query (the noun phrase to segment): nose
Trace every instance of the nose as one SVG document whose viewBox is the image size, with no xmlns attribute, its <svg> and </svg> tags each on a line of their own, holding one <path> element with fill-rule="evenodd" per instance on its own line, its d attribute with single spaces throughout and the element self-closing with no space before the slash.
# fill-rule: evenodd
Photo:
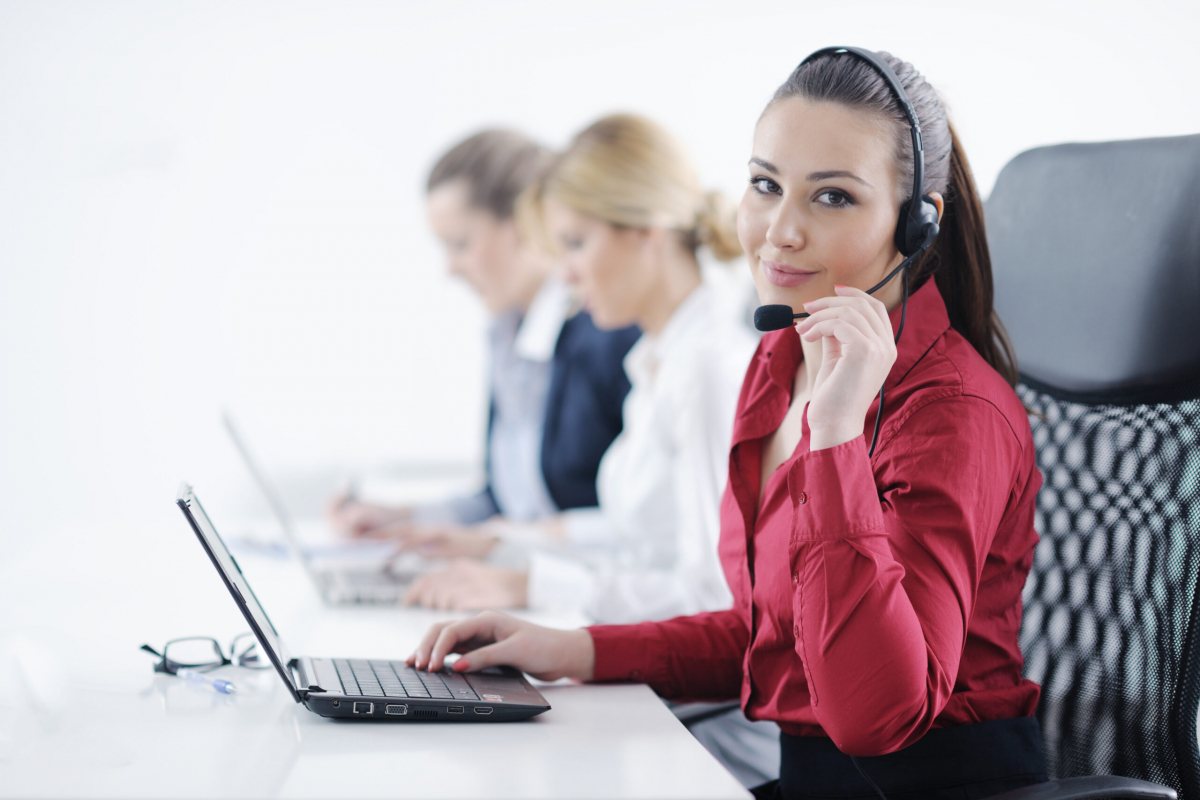
<svg viewBox="0 0 1200 800">
<path fill-rule="evenodd" d="M 805 221 L 803 212 L 794 203 L 785 201 L 777 205 L 773 212 L 766 235 L 767 242 L 780 251 L 795 251 L 803 248 L 805 243 L 804 227 Z"/>
</svg>

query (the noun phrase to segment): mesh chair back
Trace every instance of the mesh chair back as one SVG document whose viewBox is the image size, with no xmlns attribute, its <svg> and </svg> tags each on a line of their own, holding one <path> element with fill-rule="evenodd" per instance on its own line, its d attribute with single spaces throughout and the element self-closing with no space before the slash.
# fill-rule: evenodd
<svg viewBox="0 0 1200 800">
<path fill-rule="evenodd" d="M 1200 710 L 1200 633 L 1196 622 L 1200 551 L 1200 136 L 1164 139 L 1041 148 L 1020 155 L 1004 168 L 986 207 L 998 312 L 1012 335 L 1023 377 L 1018 392 L 1028 409 L 1045 484 L 1038 498 L 1037 529 L 1042 537 L 1026 587 L 1021 643 L 1028 677 L 1042 685 L 1039 713 L 1051 777 L 1112 774 L 1169 784 L 1184 797 L 1200 800 L 1200 750 L 1197 746 L 1197 715 Z"/>
<path fill-rule="evenodd" d="M 1119 775 L 1171 785 L 1184 797 L 1200 797 L 1196 783 L 1196 714 L 1200 699 L 1196 657 L 1195 606 L 1200 563 L 1200 403 L 1118 406 L 1071 402 L 1022 384 L 1018 392 L 1028 408 L 1040 417 L 1031 419 L 1044 486 L 1039 495 L 1036 527 L 1042 537 L 1026 587 L 1021 642 L 1028 677 L 1043 686 L 1039 710 L 1050 776 Z"/>
</svg>

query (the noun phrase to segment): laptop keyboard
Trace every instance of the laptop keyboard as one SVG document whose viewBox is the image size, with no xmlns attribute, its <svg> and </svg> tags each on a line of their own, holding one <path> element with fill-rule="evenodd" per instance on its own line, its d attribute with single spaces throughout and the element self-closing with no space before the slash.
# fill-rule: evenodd
<svg viewBox="0 0 1200 800">
<path fill-rule="evenodd" d="M 437 673 L 416 670 L 402 661 L 343 659 L 332 659 L 342 683 L 344 694 L 351 696 L 480 700 L 463 676 L 447 670 Z"/>
</svg>

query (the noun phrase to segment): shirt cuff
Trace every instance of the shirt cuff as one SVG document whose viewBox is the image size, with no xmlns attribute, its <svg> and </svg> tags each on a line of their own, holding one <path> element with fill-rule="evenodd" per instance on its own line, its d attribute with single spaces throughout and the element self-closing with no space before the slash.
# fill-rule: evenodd
<svg viewBox="0 0 1200 800">
<path fill-rule="evenodd" d="M 633 625 L 605 625 L 591 626 L 587 629 L 593 640 L 594 657 L 593 682 L 661 682 L 666 676 L 666 660 L 661 648 L 653 646 L 659 643 L 653 623 L 640 623 Z"/>
<path fill-rule="evenodd" d="M 488 491 L 484 490 L 474 495 L 455 498 L 439 502 L 416 505 L 412 510 L 411 521 L 422 524 L 452 524 L 469 525 L 484 521 L 495 515 L 498 511 Z"/>
<path fill-rule="evenodd" d="M 792 535 L 793 541 L 829 541 L 878 533 L 884 529 L 885 524 L 873 471 L 861 437 L 836 446 L 806 453 L 796 460 L 788 474 L 788 490 L 792 502 L 795 524 Z"/>
<path fill-rule="evenodd" d="M 552 609 L 581 611 L 590 600 L 594 592 L 596 578 L 588 569 L 576 561 L 546 552 L 534 552 L 530 554 L 527 593 L 527 603 L 530 608 L 540 610 Z"/>
<path fill-rule="evenodd" d="M 563 513 L 565 540 L 573 545 L 583 547 L 601 546 L 610 548 L 613 543 L 610 524 L 599 507 L 571 509 Z"/>
</svg>

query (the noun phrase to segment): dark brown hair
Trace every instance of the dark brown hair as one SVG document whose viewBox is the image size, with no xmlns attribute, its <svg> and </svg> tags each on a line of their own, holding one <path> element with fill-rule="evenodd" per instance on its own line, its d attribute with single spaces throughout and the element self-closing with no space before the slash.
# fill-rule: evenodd
<svg viewBox="0 0 1200 800">
<path fill-rule="evenodd" d="M 517 197 L 535 179 L 550 157 L 548 150 L 522 134 L 506 129 L 490 129 L 474 134 L 453 147 L 441 157 L 430 172 L 426 185 L 427 194 L 442 185 L 454 180 L 464 180 L 468 187 L 469 202 L 474 207 L 488 211 L 501 221 L 512 218 Z"/>
<path fill-rule="evenodd" d="M 924 194 L 940 192 L 945 202 L 939 234 L 931 248 L 915 262 L 909 284 L 915 289 L 935 274 L 952 326 L 1014 387 L 1019 377 L 1015 355 L 1006 332 L 993 307 L 993 279 L 982 206 L 966 156 L 936 91 L 912 65 L 884 51 L 875 53 L 896 72 L 915 111 L 921 127 L 925 157 Z M 771 103 L 796 96 L 865 110 L 886 119 L 894 131 L 894 152 L 901 203 L 910 194 L 913 176 L 913 157 L 909 123 L 886 82 L 873 67 L 849 53 L 823 55 L 799 66 L 776 92 Z"/>
</svg>

